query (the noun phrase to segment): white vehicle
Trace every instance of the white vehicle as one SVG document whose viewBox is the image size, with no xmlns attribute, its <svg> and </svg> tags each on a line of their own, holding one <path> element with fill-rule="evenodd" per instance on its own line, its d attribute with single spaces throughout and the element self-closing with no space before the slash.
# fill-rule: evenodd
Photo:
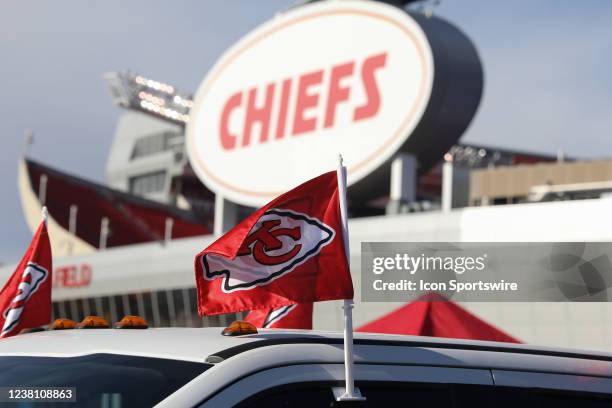
<svg viewBox="0 0 612 408">
<path fill-rule="evenodd" d="M 0 386 L 13 388 L 70 386 L 75 388 L 77 402 L 58 406 L 107 407 L 324 407 L 336 406 L 377 407 L 397 406 L 437 408 L 489 406 L 499 407 L 612 407 L 612 354 L 587 352 L 498 343 L 388 335 L 355 334 L 355 381 L 367 401 L 350 403 L 336 402 L 335 396 L 342 392 L 344 373 L 341 333 L 313 331 L 262 330 L 258 333 L 231 337 L 221 335 L 221 328 L 155 328 L 142 330 L 101 329 L 48 331 L 20 335 L 0 341 Z M 22 402 L 20 406 L 55 406 L 47 403 Z"/>
</svg>

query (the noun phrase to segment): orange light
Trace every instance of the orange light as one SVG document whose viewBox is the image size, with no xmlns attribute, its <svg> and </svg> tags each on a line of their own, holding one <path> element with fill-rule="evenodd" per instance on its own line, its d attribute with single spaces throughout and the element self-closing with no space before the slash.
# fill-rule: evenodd
<svg viewBox="0 0 612 408">
<path fill-rule="evenodd" d="M 74 321 L 70 319 L 64 318 L 58 318 L 49 326 L 48 330 L 60 330 L 75 329 L 77 325 L 78 324 Z"/>
<path fill-rule="evenodd" d="M 147 329 L 148 325 L 147 321 L 143 318 L 139 316 L 126 315 L 120 321 L 116 323 L 114 327 L 117 329 Z"/>
<path fill-rule="evenodd" d="M 96 316 L 86 316 L 77 326 L 78 329 L 104 329 L 110 327 L 109 323 L 103 318 Z"/>
<path fill-rule="evenodd" d="M 222 331 L 222 335 L 227 336 L 236 336 L 252 334 L 257 334 L 258 332 L 256 327 L 252 323 L 245 321 L 235 321 L 232 323 Z"/>
</svg>

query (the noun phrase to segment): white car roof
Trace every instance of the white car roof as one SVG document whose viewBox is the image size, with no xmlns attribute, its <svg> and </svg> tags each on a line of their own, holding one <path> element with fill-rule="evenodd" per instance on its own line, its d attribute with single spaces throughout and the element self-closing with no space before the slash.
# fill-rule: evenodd
<svg viewBox="0 0 612 408">
<path fill-rule="evenodd" d="M 258 334 L 234 337 L 221 336 L 221 328 L 212 328 L 155 328 L 142 330 L 96 329 L 49 331 L 25 334 L 0 340 L 0 356 L 35 356 L 66 357 L 100 353 L 121 354 L 202 362 L 219 362 L 261 348 L 261 352 L 271 353 L 271 358 L 275 359 L 271 346 L 291 345 L 298 355 L 289 359 L 342 363 L 342 333 L 305 330 L 271 330 L 261 329 Z M 361 333 L 355 333 L 355 343 L 356 363 L 389 360 L 393 362 L 429 365 L 458 365 L 468 367 L 495 368 L 547 371 L 612 377 L 612 353 L 587 351 L 505 343 L 408 336 Z M 394 347 L 403 347 L 400 352 Z"/>
<path fill-rule="evenodd" d="M 234 337 L 221 336 L 221 328 L 155 328 L 146 330 L 128 329 L 99 329 L 54 331 L 31 333 L 0 340 L 0 356 L 30 356 L 69 357 L 103 353 L 164 358 L 205 363 L 210 363 L 210 367 L 192 381 L 162 401 L 159 406 L 193 406 L 243 378 L 263 381 L 270 387 L 269 370 L 283 369 L 293 375 L 286 378 L 290 382 L 307 381 L 291 370 L 317 365 L 308 381 L 321 381 L 323 377 L 340 381 L 343 374 L 341 365 L 344 359 L 342 334 L 337 332 L 289 330 L 261 330 L 258 334 Z M 530 387 L 537 383 L 548 388 L 595 392 L 608 392 L 612 383 L 612 354 L 515 344 L 407 336 L 355 333 L 354 355 L 357 374 L 368 372 L 372 379 L 389 381 L 388 373 L 379 367 L 393 367 L 408 370 L 405 377 L 425 381 L 479 384 L 485 377 L 490 384 L 493 378 L 502 385 Z M 285 384 L 283 377 L 278 379 L 277 384 Z"/>
<path fill-rule="evenodd" d="M 0 355 L 75 356 L 96 353 L 106 353 L 148 356 L 202 362 L 212 353 L 231 347 L 251 342 L 258 341 L 255 338 L 221 336 L 222 328 L 151 328 L 149 329 L 81 329 L 46 331 L 24 334 L 0 340 Z"/>
</svg>

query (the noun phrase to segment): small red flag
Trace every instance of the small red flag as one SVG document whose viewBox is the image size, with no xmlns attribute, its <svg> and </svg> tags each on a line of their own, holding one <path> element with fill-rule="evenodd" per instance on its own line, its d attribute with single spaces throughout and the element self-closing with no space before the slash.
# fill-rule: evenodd
<svg viewBox="0 0 612 408">
<path fill-rule="evenodd" d="M 304 329 L 311 330 L 313 319 L 313 303 L 308 303 L 304 304 L 294 304 L 275 309 L 267 309 L 253 310 L 246 316 L 245 320 L 253 324 L 259 328 L 297 329 Z"/>
<path fill-rule="evenodd" d="M 201 316 L 261 309 L 275 309 L 297 303 L 353 298 L 353 288 L 344 248 L 337 178 L 335 170 L 315 178 L 278 197 L 252 214 L 196 256 L 195 266 L 198 295 L 198 311 Z"/>
<path fill-rule="evenodd" d="M 12 275 L 0 292 L 0 324 L 1 328 L 0 337 L 9 337 L 17 334 L 24 329 L 37 327 L 49 323 L 51 319 L 51 284 L 52 258 L 51 249 L 45 221 L 38 228 L 25 254 Z"/>
</svg>

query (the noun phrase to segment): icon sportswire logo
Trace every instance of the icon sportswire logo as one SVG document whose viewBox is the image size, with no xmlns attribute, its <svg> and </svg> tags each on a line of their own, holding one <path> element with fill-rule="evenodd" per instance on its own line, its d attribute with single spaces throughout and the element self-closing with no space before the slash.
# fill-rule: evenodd
<svg viewBox="0 0 612 408">
<path fill-rule="evenodd" d="M 297 267 L 318 254 L 323 247 L 331 242 L 335 236 L 335 231 L 331 228 L 317 219 L 304 214 L 282 209 L 269 209 L 255 224 L 241 246 L 235 259 L 231 260 L 212 254 L 206 254 L 201 258 L 205 278 L 209 280 L 223 278 L 222 290 L 227 293 L 239 290 L 245 290 L 264 285 L 289 273 Z"/>
<path fill-rule="evenodd" d="M 49 276 L 48 270 L 33 262 L 29 262 L 26 267 L 22 275 L 18 288 L 18 293 L 13 299 L 10 305 L 3 313 L 5 321 L 0 335 L 3 336 L 11 332 L 19 324 L 22 313 L 27 302 Z"/>
</svg>

